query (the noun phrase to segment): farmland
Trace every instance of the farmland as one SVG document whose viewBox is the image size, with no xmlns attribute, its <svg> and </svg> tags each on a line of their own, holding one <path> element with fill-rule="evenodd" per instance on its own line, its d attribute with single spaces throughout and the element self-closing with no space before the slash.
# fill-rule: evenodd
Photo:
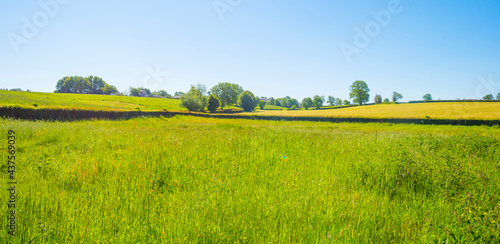
<svg viewBox="0 0 500 244">
<path fill-rule="evenodd" d="M 70 242 L 149 243 L 174 242 L 187 243 L 200 242 L 247 243 L 384 242 L 426 242 L 443 241 L 472 242 L 499 242 L 500 200 L 500 130 L 498 126 L 482 127 L 331 123 L 214 119 L 178 116 L 170 118 L 139 118 L 122 121 L 35 122 L 4 119 L 0 121 L 0 133 L 6 136 L 8 130 L 16 131 L 18 194 L 18 233 L 14 240 L 4 231 L 0 232 L 0 239 L 20 243 L 63 243 Z M 0 204 L 0 212 L 8 212 L 7 204 Z M 1 194 L 0 202 L 7 202 L 7 194 Z M 7 158 L 7 150 L 1 150 L 0 157 Z M 6 163 L 2 160 L 2 171 L 6 171 Z M 2 177 L 2 184 L 6 185 L 6 177 Z"/>
</svg>

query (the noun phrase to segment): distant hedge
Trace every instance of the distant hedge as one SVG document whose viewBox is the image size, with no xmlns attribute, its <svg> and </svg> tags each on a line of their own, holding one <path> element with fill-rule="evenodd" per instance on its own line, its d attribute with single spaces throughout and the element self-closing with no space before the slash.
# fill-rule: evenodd
<svg viewBox="0 0 500 244">
<path fill-rule="evenodd" d="M 500 102 L 500 101 L 496 100 L 486 101 L 488 100 L 432 100 L 430 101 L 410 101 L 407 103 L 433 103 L 448 102 L 446 103 L 453 102 L 486 102 Z"/>
<path fill-rule="evenodd" d="M 486 126 L 500 125 L 500 120 L 471 120 L 461 119 L 457 120 L 449 119 L 407 119 L 387 118 L 383 119 L 365 118 L 344 118 L 322 117 L 300 117 L 278 116 L 239 115 L 223 114 L 213 114 L 182 112 L 156 111 L 111 111 L 89 110 L 79 110 L 63 108 L 41 108 L 43 109 L 15 106 L 0 107 L 0 117 L 7 118 L 11 118 L 29 120 L 51 120 L 66 121 L 96 119 L 107 119 L 111 120 L 126 119 L 143 116 L 152 117 L 158 117 L 160 116 L 169 117 L 177 115 L 185 115 L 212 118 L 239 119 L 277 120 L 280 121 L 314 121 L 318 122 L 349 123 L 382 123 L 405 124 L 440 125 L 460 125 L 469 126 L 488 125 Z"/>
</svg>

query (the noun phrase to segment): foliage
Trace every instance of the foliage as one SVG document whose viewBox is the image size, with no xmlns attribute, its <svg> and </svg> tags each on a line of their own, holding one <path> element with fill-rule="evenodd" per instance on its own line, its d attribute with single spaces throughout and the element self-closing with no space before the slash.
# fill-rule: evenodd
<svg viewBox="0 0 500 244">
<path fill-rule="evenodd" d="M 175 92 L 174 96 L 179 96 L 179 97 L 185 94 L 186 93 L 182 92 L 178 91 L 179 92 Z"/>
<path fill-rule="evenodd" d="M 336 102 L 336 98 L 332 96 L 328 96 L 328 100 L 327 101 L 330 106 L 334 106 L 337 105 Z"/>
<path fill-rule="evenodd" d="M 192 86 L 189 92 L 181 96 L 180 100 L 181 100 L 180 106 L 185 108 L 189 111 L 196 111 L 203 112 L 207 104 L 207 97 L 203 96 L 201 92 L 193 86 Z"/>
<path fill-rule="evenodd" d="M 432 95 L 428 93 L 424 95 L 423 98 L 424 101 L 432 101 L 433 99 L 432 100 Z"/>
<path fill-rule="evenodd" d="M 499 92 L 496 97 L 497 100 L 500 101 L 500 92 Z"/>
<path fill-rule="evenodd" d="M 150 89 L 142 87 L 138 87 L 136 88 L 130 87 L 129 90 L 130 96 L 151 96 L 152 93 L 151 93 Z"/>
<path fill-rule="evenodd" d="M 390 103 L 390 100 L 387 98 L 385 98 L 383 102 L 386 103 Z"/>
<path fill-rule="evenodd" d="M 69 77 L 65 77 L 59 80 L 56 85 L 55 93 L 71 93 L 94 94 L 111 94 L 116 92 L 116 87 L 110 86 L 106 87 L 107 83 L 99 77 L 95 76 L 90 76 L 85 78 L 78 76 L 73 76 Z M 103 88 L 106 88 L 106 92 L 104 92 Z"/>
<path fill-rule="evenodd" d="M 351 102 L 347 100 L 344 100 L 343 103 L 343 105 L 351 105 Z"/>
<path fill-rule="evenodd" d="M 239 107 L 243 108 L 245 112 L 249 112 L 254 111 L 255 107 L 258 105 L 258 101 L 255 97 L 253 93 L 249 91 L 243 91 L 239 96 L 237 102 L 238 107 Z"/>
<path fill-rule="evenodd" d="M 208 105 L 207 107 L 210 112 L 216 112 L 217 108 L 220 107 L 221 102 L 219 98 L 215 94 L 211 94 L 208 99 Z"/>
<path fill-rule="evenodd" d="M 261 99 L 258 103 L 259 108 L 262 110 L 263 110 L 266 104 L 266 102 L 262 100 Z"/>
<path fill-rule="evenodd" d="M 287 107 L 285 108 L 290 108 L 294 105 L 298 106 L 299 104 L 298 100 L 290 97 L 288 96 L 287 96 L 283 98 L 277 98 L 275 101 L 276 105 L 278 106 Z"/>
<path fill-rule="evenodd" d="M 487 101 L 492 101 L 494 98 L 492 94 L 488 94 L 481 99 Z"/>
<path fill-rule="evenodd" d="M 324 101 L 324 97 L 323 97 L 316 95 L 313 98 L 312 103 L 313 101 L 313 106 L 317 108 L 318 109 L 323 105 Z"/>
<path fill-rule="evenodd" d="M 103 94 L 109 95 L 118 93 L 118 91 L 115 86 L 107 84 L 106 83 L 102 89 L 101 87 Z"/>
<path fill-rule="evenodd" d="M 220 83 L 215 86 L 211 89 L 210 93 L 218 96 L 221 102 L 221 108 L 228 106 L 237 102 L 239 95 L 243 92 L 243 88 L 240 86 L 236 84 L 229 83 L 225 82 L 227 83 Z"/>
<path fill-rule="evenodd" d="M 402 94 L 401 94 L 397 92 L 393 92 L 392 99 L 393 102 L 397 102 L 399 100 L 403 98 Z"/>
<path fill-rule="evenodd" d="M 207 96 L 207 91 L 208 93 L 207 87 L 203 84 L 200 83 L 196 84 L 195 88 L 199 90 L 203 96 Z"/>
<path fill-rule="evenodd" d="M 361 80 L 356 80 L 350 87 L 350 98 L 354 100 L 352 101 L 357 104 L 361 105 L 369 100 L 370 95 L 369 94 L 370 90 L 365 82 Z"/>
<path fill-rule="evenodd" d="M 379 94 L 376 95 L 374 100 L 376 104 L 381 104 L 382 103 L 382 99 L 381 95 L 377 95 Z"/>
<path fill-rule="evenodd" d="M 306 108 L 304 109 L 307 110 L 308 110 L 308 108 L 313 106 L 313 102 L 311 98 L 309 97 L 307 97 L 303 99 L 302 103 L 302 107 Z"/>
</svg>

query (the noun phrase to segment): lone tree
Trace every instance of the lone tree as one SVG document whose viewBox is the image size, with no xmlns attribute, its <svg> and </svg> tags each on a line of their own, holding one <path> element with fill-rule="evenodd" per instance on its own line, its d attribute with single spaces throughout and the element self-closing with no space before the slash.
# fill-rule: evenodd
<svg viewBox="0 0 500 244">
<path fill-rule="evenodd" d="M 253 93 L 249 91 L 243 91 L 238 98 L 237 105 L 242 108 L 243 108 L 245 112 L 252 112 L 255 108 L 257 105 L 258 101 L 255 97 Z"/>
<path fill-rule="evenodd" d="M 236 84 L 228 83 L 219 83 L 211 89 L 210 93 L 218 96 L 222 103 L 221 104 L 221 108 L 228 106 L 237 102 L 239 95 L 243 92 L 243 88 L 240 86 Z"/>
<path fill-rule="evenodd" d="M 189 92 L 185 94 L 180 97 L 181 102 L 180 106 L 186 108 L 190 111 L 198 111 L 202 112 L 206 106 L 207 102 L 207 100 L 205 96 L 203 96 L 201 92 L 193 86 L 192 86 Z"/>
<path fill-rule="evenodd" d="M 392 98 L 393 102 L 397 102 L 399 100 L 403 98 L 403 97 L 400 93 L 396 92 L 393 92 Z"/>
<path fill-rule="evenodd" d="M 383 102 L 386 103 L 390 103 L 390 100 L 387 98 L 385 98 Z"/>
<path fill-rule="evenodd" d="M 328 100 L 327 101 L 330 106 L 334 106 L 336 104 L 336 100 L 335 97 L 331 96 L 328 96 Z"/>
<path fill-rule="evenodd" d="M 312 102 L 313 102 L 313 106 L 317 108 L 318 109 L 323 105 L 324 99 L 321 97 L 317 95 L 315 95 Z"/>
<path fill-rule="evenodd" d="M 302 102 L 302 106 L 307 110 L 308 108 L 313 106 L 313 102 L 311 98 L 309 97 L 305 97 L 307 98 L 304 98 Z"/>
<path fill-rule="evenodd" d="M 374 100 L 376 104 L 381 104 L 382 103 L 382 99 L 381 95 L 377 95 L 379 94 L 376 95 Z"/>
<path fill-rule="evenodd" d="M 488 101 L 492 101 L 493 99 L 493 95 L 491 94 L 487 94 L 489 95 L 484 96 L 482 100 Z"/>
<path fill-rule="evenodd" d="M 266 102 L 262 100 L 261 99 L 258 103 L 260 109 L 263 110 L 266 104 Z"/>
<path fill-rule="evenodd" d="M 496 97 L 497 100 L 500 101 L 500 90 Z"/>
<path fill-rule="evenodd" d="M 209 98 L 208 99 L 208 105 L 207 107 L 210 112 L 216 112 L 217 108 L 220 106 L 221 102 L 219 98 L 215 94 L 211 94 Z"/>
<path fill-rule="evenodd" d="M 423 97 L 423 100 L 426 101 L 432 101 L 433 100 L 431 94 L 427 93 L 429 94 L 425 94 Z"/>
<path fill-rule="evenodd" d="M 369 100 L 370 95 L 369 94 L 370 90 L 365 82 L 361 80 L 356 80 L 350 87 L 351 92 L 350 93 L 350 99 L 353 99 L 353 102 L 357 104 L 361 105 Z"/>
</svg>

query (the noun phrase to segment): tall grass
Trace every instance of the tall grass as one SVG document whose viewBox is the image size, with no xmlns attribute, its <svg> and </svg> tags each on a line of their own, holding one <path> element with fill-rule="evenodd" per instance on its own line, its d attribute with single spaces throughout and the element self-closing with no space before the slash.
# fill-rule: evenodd
<svg viewBox="0 0 500 244">
<path fill-rule="evenodd" d="M 394 242 L 471 241 L 498 242 L 500 237 L 499 215 L 500 143 L 498 127 L 467 127 L 367 124 L 332 124 L 328 123 L 227 120 L 186 117 L 168 118 L 139 118 L 126 121 L 36 122 L 1 120 L 0 133 L 6 135 L 8 129 L 14 129 L 18 135 L 18 234 L 16 238 L 8 237 L 6 231 L 0 231 L 0 240 L 16 243 L 62 243 L 71 242 L 138 243 L 204 242 L 244 243 L 290 242 L 305 243 L 328 242 Z M 0 204 L 1 216 L 7 213 L 7 204 Z M 7 194 L 1 194 L 0 202 L 7 202 Z M 0 156 L 6 159 L 7 152 L 2 149 Z"/>
</svg>

